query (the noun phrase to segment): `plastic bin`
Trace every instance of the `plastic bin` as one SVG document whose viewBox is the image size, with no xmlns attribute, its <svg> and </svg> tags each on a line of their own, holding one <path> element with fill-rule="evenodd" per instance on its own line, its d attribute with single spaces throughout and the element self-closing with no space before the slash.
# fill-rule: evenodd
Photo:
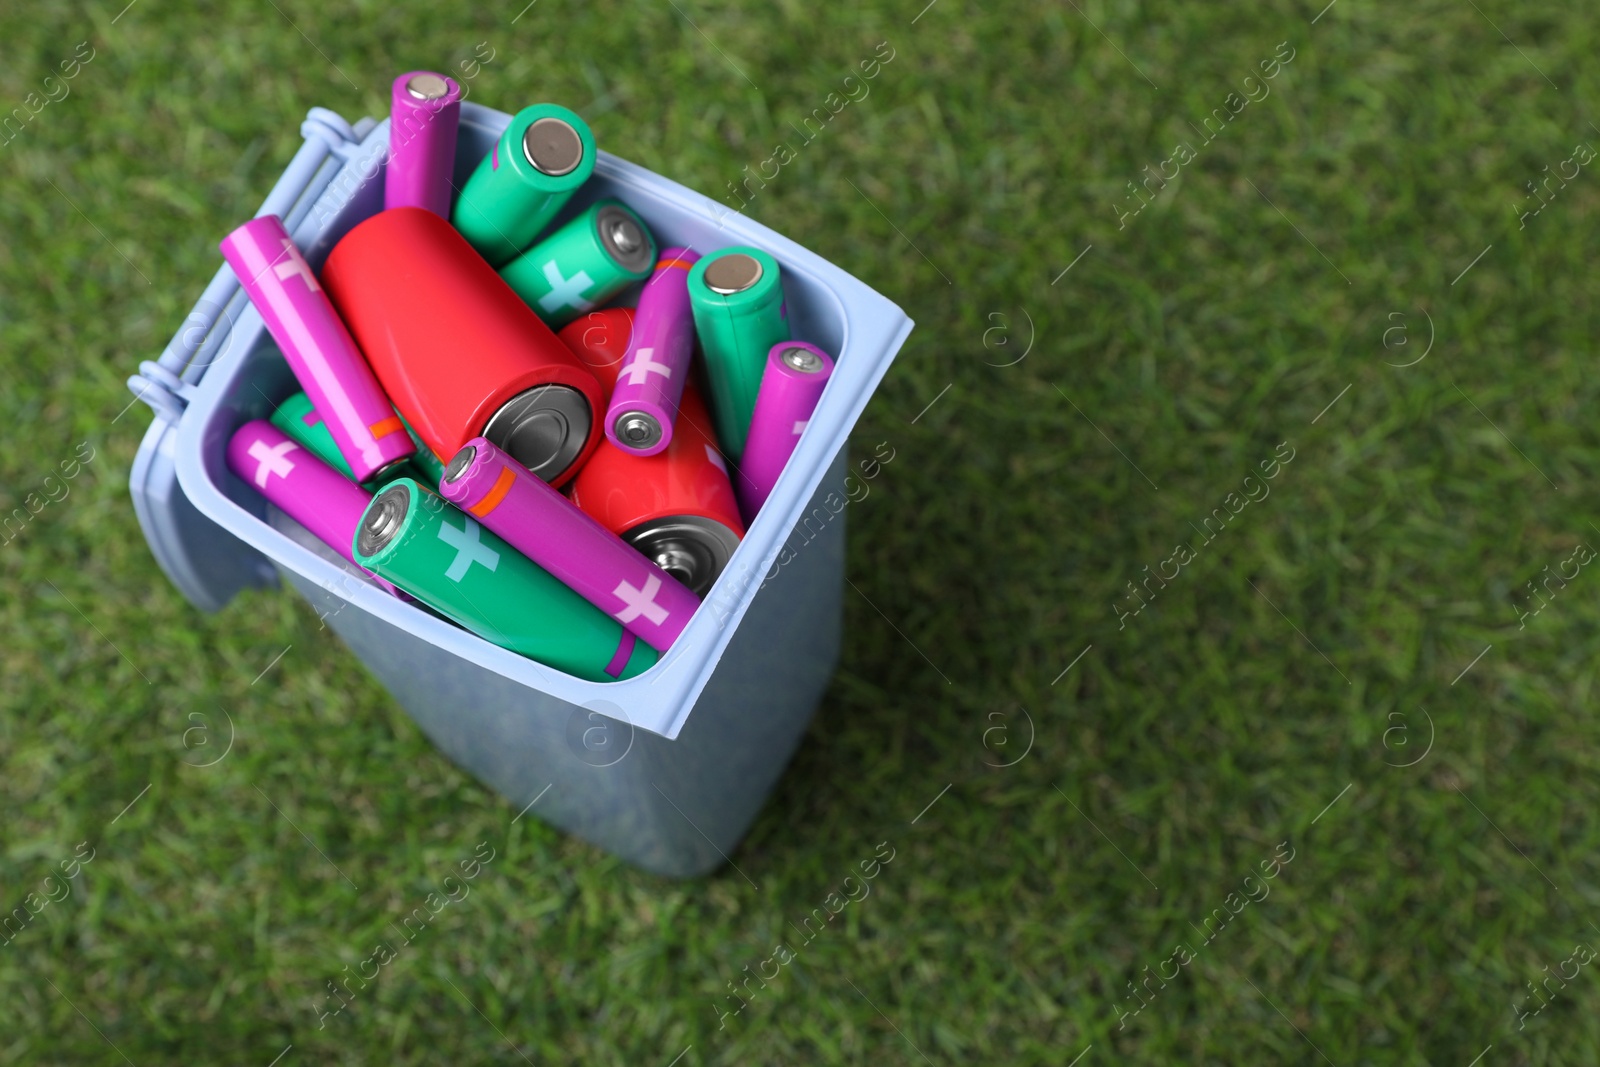
<svg viewBox="0 0 1600 1067">
<path fill-rule="evenodd" d="M 839 354 L 835 374 L 777 487 L 687 629 L 655 666 L 635 679 L 605 684 L 582 681 L 503 649 L 378 589 L 226 470 L 224 446 L 241 422 L 260 417 L 297 388 L 285 361 L 225 264 L 158 362 L 143 364 L 129 386 L 157 413 L 132 468 L 131 490 L 142 529 L 163 571 L 198 608 L 217 611 L 240 589 L 285 578 L 304 595 L 445 754 L 521 808 L 650 871 L 679 877 L 705 873 L 727 860 L 801 738 L 835 667 L 840 643 L 845 518 L 825 503 L 831 492 L 842 500 L 849 432 L 913 325 L 900 308 L 848 274 L 771 230 L 657 175 L 602 152 L 595 173 L 555 224 L 602 196 L 617 195 L 645 217 L 660 243 L 709 250 L 737 243 L 761 246 L 781 262 L 794 334 Z M 380 209 L 388 122 L 353 124 L 320 107 L 301 126 L 307 140 L 259 211 L 280 215 L 314 269 L 351 227 Z M 464 103 L 454 178 L 458 188 L 511 118 L 503 112 Z M 778 552 L 807 517 L 812 519 L 778 568 Z"/>
</svg>

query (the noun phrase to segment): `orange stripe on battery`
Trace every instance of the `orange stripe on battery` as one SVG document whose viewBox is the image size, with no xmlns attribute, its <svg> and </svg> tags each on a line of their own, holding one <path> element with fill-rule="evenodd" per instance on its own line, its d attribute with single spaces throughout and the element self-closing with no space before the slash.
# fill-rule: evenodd
<svg viewBox="0 0 1600 1067">
<path fill-rule="evenodd" d="M 692 269 L 693 263 L 682 259 L 674 258 L 674 259 L 658 261 L 655 270 L 678 268 L 686 270 Z"/>
<path fill-rule="evenodd" d="M 477 517 L 482 518 L 494 510 L 507 494 L 515 479 L 513 472 L 507 467 L 502 467 L 499 476 L 491 489 L 479 502 L 468 509 L 471 514 Z"/>
<path fill-rule="evenodd" d="M 392 416 L 371 425 L 369 429 L 375 439 L 380 439 L 393 433 L 404 431 L 404 424 L 398 416 Z"/>
</svg>

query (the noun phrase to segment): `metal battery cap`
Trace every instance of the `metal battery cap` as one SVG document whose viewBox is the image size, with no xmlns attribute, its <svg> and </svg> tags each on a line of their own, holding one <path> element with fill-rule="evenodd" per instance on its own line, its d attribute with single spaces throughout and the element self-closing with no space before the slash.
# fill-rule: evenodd
<svg viewBox="0 0 1600 1067">
<path fill-rule="evenodd" d="M 703 276 L 705 283 L 713 292 L 723 295 L 732 295 L 749 289 L 761 279 L 763 271 L 760 261 L 748 254 L 736 252 L 717 258 L 706 267 Z"/>
<path fill-rule="evenodd" d="M 592 427 L 590 406 L 583 394 L 567 386 L 541 385 L 518 394 L 499 409 L 482 431 L 482 436 L 505 451 L 536 476 L 547 482 L 554 480 L 567 470 L 582 451 Z"/>
<path fill-rule="evenodd" d="M 440 99 L 449 93 L 449 83 L 441 76 L 430 72 L 417 74 L 407 80 L 406 89 L 409 95 L 415 99 L 427 101 Z"/>
<path fill-rule="evenodd" d="M 623 539 L 702 598 L 707 594 L 739 544 L 739 537 L 727 526 L 702 516 L 680 515 L 652 520 L 634 527 L 623 534 Z"/>
<path fill-rule="evenodd" d="M 657 419 L 646 412 L 634 411 L 627 411 L 618 416 L 613 425 L 614 433 L 619 440 L 634 448 L 644 449 L 651 447 L 660 441 L 662 435 L 662 429 Z"/>
<path fill-rule="evenodd" d="M 806 348 L 796 345 L 785 348 L 780 354 L 781 361 L 791 369 L 804 374 L 814 374 L 820 372 L 823 368 L 823 363 L 820 357 L 815 353 Z"/>
<path fill-rule="evenodd" d="M 391 542 L 403 525 L 409 509 L 411 496 L 409 487 L 403 484 L 397 484 L 381 492 L 367 509 L 358 533 L 356 548 L 360 556 L 369 557 L 379 552 Z"/>
<path fill-rule="evenodd" d="M 652 265 L 651 242 L 641 223 L 628 211 L 616 204 L 605 204 L 596 214 L 596 228 L 607 253 L 624 269 L 637 275 Z"/>
<path fill-rule="evenodd" d="M 476 447 L 470 444 L 463 447 L 452 459 L 444 472 L 443 481 L 453 483 L 470 466 L 476 455 Z"/>
<path fill-rule="evenodd" d="M 523 151 L 528 161 L 541 173 L 554 177 L 559 177 L 571 173 L 582 163 L 584 156 L 583 142 L 577 131 L 570 123 L 558 118 L 543 117 L 530 124 L 523 136 Z"/>
</svg>

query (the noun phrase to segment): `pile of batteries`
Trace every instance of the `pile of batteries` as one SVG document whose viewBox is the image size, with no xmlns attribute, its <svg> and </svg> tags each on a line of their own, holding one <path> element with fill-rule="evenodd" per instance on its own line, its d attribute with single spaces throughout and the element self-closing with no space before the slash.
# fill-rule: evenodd
<svg viewBox="0 0 1600 1067">
<path fill-rule="evenodd" d="M 276 217 L 257 217 L 231 233 L 220 246 L 304 391 L 235 431 L 226 453 L 232 471 L 391 593 L 420 603 L 493 642 L 590 681 L 622 680 L 647 670 L 678 636 L 722 569 L 795 448 L 833 367 L 829 356 L 813 345 L 791 341 L 778 263 L 758 248 L 661 249 L 641 218 L 617 199 L 601 199 L 550 233 L 548 226 L 596 167 L 594 135 L 580 117 L 559 105 L 539 104 L 520 111 L 455 196 L 452 183 L 461 93 L 455 80 L 416 71 L 395 80 L 383 210 L 355 226 L 331 251 L 319 278 Z M 641 281 L 637 307 L 598 308 Z M 695 348 L 710 406 L 690 379 Z"/>
</svg>

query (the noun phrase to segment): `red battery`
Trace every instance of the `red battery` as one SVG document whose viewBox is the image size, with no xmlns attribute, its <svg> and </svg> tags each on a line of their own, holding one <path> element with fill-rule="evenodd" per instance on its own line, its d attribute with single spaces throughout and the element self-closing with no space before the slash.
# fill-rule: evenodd
<svg viewBox="0 0 1600 1067">
<path fill-rule="evenodd" d="M 710 416 L 692 381 L 685 386 L 673 439 L 666 450 L 651 456 L 631 455 L 602 440 L 572 484 L 571 497 L 574 503 L 701 597 L 706 595 L 745 532 L 726 462 L 713 443 Z"/>
<path fill-rule="evenodd" d="M 357 225 L 330 253 L 320 279 L 394 405 L 441 462 L 450 460 L 466 442 L 480 435 L 495 443 L 543 480 L 558 486 L 569 479 L 603 437 L 599 421 L 606 401 L 598 380 L 443 217 L 421 208 L 401 207 L 384 211 Z"/>
<path fill-rule="evenodd" d="M 558 336 L 586 367 L 592 371 L 600 382 L 604 394 L 608 401 L 629 346 L 635 313 L 633 307 L 613 307 L 587 313 L 560 329 Z"/>
</svg>

